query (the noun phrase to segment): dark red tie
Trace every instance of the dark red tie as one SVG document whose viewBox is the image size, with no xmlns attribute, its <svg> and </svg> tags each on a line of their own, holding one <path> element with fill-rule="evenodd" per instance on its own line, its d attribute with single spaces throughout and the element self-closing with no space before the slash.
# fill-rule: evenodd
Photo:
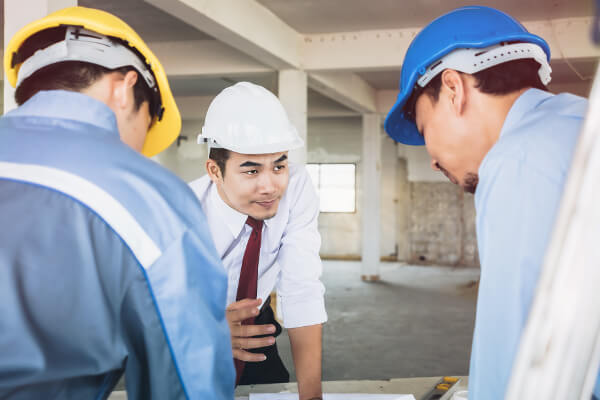
<svg viewBox="0 0 600 400">
<path fill-rule="evenodd" d="M 257 292 L 258 270 L 259 259 L 261 242 L 263 221 L 257 220 L 249 216 L 246 222 L 252 229 L 243 258 L 237 293 L 236 297 L 236 301 L 248 298 L 253 299 L 257 299 Z M 239 381 L 243 372 L 245 362 L 234 358 L 236 371 L 236 386 Z M 250 325 L 254 323 L 254 317 L 243 321 L 241 325 Z"/>
</svg>

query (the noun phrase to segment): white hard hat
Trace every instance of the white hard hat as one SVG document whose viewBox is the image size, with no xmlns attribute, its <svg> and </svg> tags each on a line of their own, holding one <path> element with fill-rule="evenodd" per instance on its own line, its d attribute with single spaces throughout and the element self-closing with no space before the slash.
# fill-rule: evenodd
<svg viewBox="0 0 600 400">
<path fill-rule="evenodd" d="M 210 147 L 221 148 L 244 154 L 264 154 L 281 152 L 302 147 L 304 143 L 291 123 L 281 103 L 275 95 L 263 87 L 247 82 L 240 82 L 221 91 L 210 104 L 206 116 L 202 132 L 198 137 L 198 143 L 208 143 Z"/>
</svg>

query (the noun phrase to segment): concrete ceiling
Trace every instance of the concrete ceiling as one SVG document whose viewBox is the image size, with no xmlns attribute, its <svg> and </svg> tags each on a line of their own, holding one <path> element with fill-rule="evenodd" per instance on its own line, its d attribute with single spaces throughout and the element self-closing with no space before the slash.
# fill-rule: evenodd
<svg viewBox="0 0 600 400">
<path fill-rule="evenodd" d="M 500 9 L 523 21 L 576 17 L 593 15 L 593 1 L 589 0 L 444 0 L 420 0 L 416 1 L 398 0 L 257 0 L 298 32 L 305 33 L 323 33 L 420 27 L 444 13 L 461 6 L 470 5 L 485 5 Z"/>
<path fill-rule="evenodd" d="M 79 0 L 78 4 L 82 6 L 101 9 L 111 13 L 121 18 L 125 21 L 147 42 L 182 41 L 212 39 L 212 37 L 186 24 L 180 20 L 164 12 L 141 0 Z"/>
<path fill-rule="evenodd" d="M 273 73 L 271 74 L 265 74 L 242 77 L 225 77 L 179 76 L 170 78 L 170 86 L 175 96 L 214 96 L 227 87 L 242 81 L 248 81 L 264 87 L 277 94 L 277 75 Z"/>
<path fill-rule="evenodd" d="M 79 5 L 102 9 L 118 16 L 132 26 L 153 49 L 171 48 L 177 42 L 189 43 L 192 50 L 198 48 L 198 56 L 190 61 L 191 52 L 169 53 L 179 56 L 179 72 L 170 76 L 171 85 L 176 96 L 212 96 L 230 84 L 243 80 L 249 80 L 277 92 L 277 73 L 264 59 L 245 52 L 245 47 L 236 46 L 212 30 L 213 35 L 203 32 L 205 25 L 184 23 L 185 15 L 173 16 L 170 11 L 171 5 L 182 4 L 182 0 L 172 0 L 160 9 L 147 2 L 161 3 L 155 0 L 79 0 Z M 301 35 L 342 32 L 355 32 L 381 30 L 417 29 L 443 13 L 460 6 L 474 4 L 493 6 L 509 13 L 522 21 L 534 21 L 593 16 L 593 0 L 482 0 L 478 1 L 448 0 L 256 0 L 256 4 Z M 343 92 L 347 83 L 351 84 L 360 79 L 358 88 L 362 90 L 383 91 L 397 91 L 400 66 L 379 68 L 380 58 L 373 58 L 377 68 L 365 69 L 351 67 L 343 70 L 328 70 L 329 76 L 316 80 L 332 85 L 333 90 L 309 90 L 308 102 L 313 115 L 319 115 L 318 109 L 328 110 L 333 115 L 357 114 L 338 102 L 335 93 Z M 574 70 L 584 77 L 591 77 L 597 63 L 595 58 L 570 59 L 568 63 L 562 59 L 553 62 L 553 84 L 550 89 L 568 90 L 585 95 L 589 91 L 590 81 L 582 80 Z M 236 61 L 240 66 L 241 73 L 225 71 L 219 63 L 221 59 L 226 63 Z M 205 76 L 191 67 L 187 69 L 181 67 L 197 65 L 199 71 L 208 64 L 218 65 Z M 260 29 L 260 21 L 242 19 L 237 22 L 246 25 Z M 157 51 L 169 73 L 169 61 L 178 58 L 166 56 Z M 353 52 L 361 54 L 370 49 L 368 45 Z M 262 72 L 257 72 L 250 63 L 265 67 Z M 400 44 L 392 44 L 390 49 L 402 48 Z M 344 78 L 336 81 L 339 75 L 348 74 Z M 209 3 L 201 6 L 199 2 L 195 7 L 208 7 Z M 0 0 L 2 15 L 4 0 Z M 330 37 L 325 40 L 341 39 L 338 37 Z M 240 54 L 238 59 L 231 54 Z"/>
</svg>

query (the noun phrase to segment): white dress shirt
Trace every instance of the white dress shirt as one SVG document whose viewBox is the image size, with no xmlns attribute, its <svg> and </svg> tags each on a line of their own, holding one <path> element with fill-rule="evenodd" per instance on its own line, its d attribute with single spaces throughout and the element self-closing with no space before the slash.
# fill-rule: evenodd
<svg viewBox="0 0 600 400">
<path fill-rule="evenodd" d="M 276 286 L 277 291 L 278 307 L 285 328 L 292 328 L 324 323 L 327 319 L 324 303 L 324 287 L 320 280 L 322 265 L 319 253 L 321 241 L 318 227 L 319 201 L 309 176 L 304 166 L 289 163 L 289 186 L 280 201 L 277 215 L 264 221 L 259 261 L 257 295 L 264 302 Z M 245 224 L 247 216 L 228 206 L 221 198 L 215 186 L 207 174 L 189 184 L 198 198 L 207 217 L 210 229 L 217 251 L 228 274 L 227 304 L 235 303 L 243 257 L 252 228 Z"/>
</svg>

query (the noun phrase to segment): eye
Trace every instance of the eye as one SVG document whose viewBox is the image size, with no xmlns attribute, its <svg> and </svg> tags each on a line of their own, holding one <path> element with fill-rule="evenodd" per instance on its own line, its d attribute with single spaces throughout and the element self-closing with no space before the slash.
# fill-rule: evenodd
<svg viewBox="0 0 600 400">
<path fill-rule="evenodd" d="M 274 170 L 276 171 L 280 171 L 284 169 L 285 169 L 285 165 L 277 165 L 279 166 L 275 166 Z"/>
<path fill-rule="evenodd" d="M 254 175 L 258 173 L 258 170 L 250 170 L 248 171 L 244 171 L 243 174 L 250 175 Z"/>
</svg>

